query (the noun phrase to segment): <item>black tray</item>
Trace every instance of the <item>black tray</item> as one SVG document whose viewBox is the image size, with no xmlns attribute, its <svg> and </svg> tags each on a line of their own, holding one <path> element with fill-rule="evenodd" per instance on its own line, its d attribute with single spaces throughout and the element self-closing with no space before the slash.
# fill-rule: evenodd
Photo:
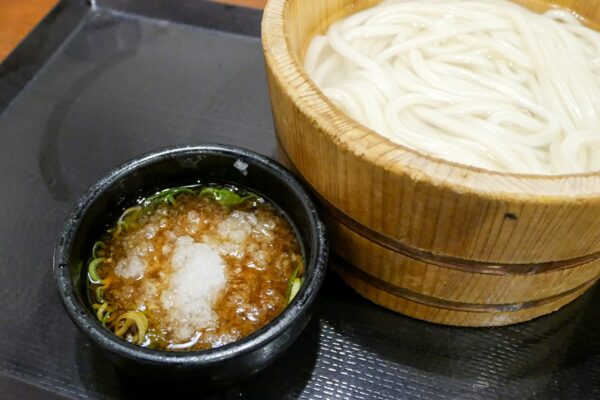
<svg viewBox="0 0 600 400">
<path fill-rule="evenodd" d="M 63 310 L 54 286 L 51 270 L 52 250 L 65 216 L 77 195 L 112 168 L 139 153 L 171 145 L 216 142 L 240 145 L 274 157 L 276 148 L 259 37 L 261 12 L 192 0 L 117 0 L 90 2 L 64 0 L 0 67 L 0 389 L 1 399 L 76 398 L 151 398 L 151 393 L 120 379 L 98 351 L 76 329 Z M 491 329 L 461 329 L 438 326 L 400 316 L 372 304 L 352 292 L 334 275 L 330 275 L 319 298 L 314 319 L 294 347 L 280 360 L 255 379 L 211 396 L 215 399 L 251 398 L 258 399 L 403 399 L 600 399 L 600 287 L 593 289 L 587 295 L 553 315 L 511 327 Z"/>
</svg>

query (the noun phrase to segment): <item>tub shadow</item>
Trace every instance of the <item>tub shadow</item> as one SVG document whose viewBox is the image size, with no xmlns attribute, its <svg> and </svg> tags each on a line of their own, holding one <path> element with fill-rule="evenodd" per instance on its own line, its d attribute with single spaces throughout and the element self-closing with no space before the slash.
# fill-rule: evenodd
<svg viewBox="0 0 600 400">
<path fill-rule="evenodd" d="M 348 341 L 374 354 L 374 358 L 383 360 L 391 365 L 399 365 L 420 371 L 424 377 L 435 380 L 448 379 L 457 382 L 476 382 L 485 376 L 490 390 L 508 385 L 527 385 L 532 388 L 540 388 L 557 376 L 557 371 L 579 367 L 598 354 L 599 327 L 596 307 L 600 302 L 600 286 L 595 286 L 583 296 L 555 313 L 527 322 L 511 326 L 494 328 L 456 328 L 432 324 L 400 315 L 375 305 L 364 299 L 347 287 L 338 276 L 329 279 L 327 292 L 336 294 L 346 305 L 336 305 L 334 296 L 321 313 L 328 324 Z M 557 383 L 567 385 L 568 381 Z"/>
</svg>

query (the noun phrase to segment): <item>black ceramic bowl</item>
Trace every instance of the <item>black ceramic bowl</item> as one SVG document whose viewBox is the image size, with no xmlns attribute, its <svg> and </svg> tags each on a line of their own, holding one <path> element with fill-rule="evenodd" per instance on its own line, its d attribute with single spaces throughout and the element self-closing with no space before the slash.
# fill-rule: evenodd
<svg viewBox="0 0 600 400">
<path fill-rule="evenodd" d="M 312 200 L 299 182 L 285 169 L 270 159 L 246 150 L 220 145 L 202 146 L 170 149 L 143 156 L 116 169 L 92 187 L 79 199 L 67 220 L 56 247 L 54 259 L 54 272 L 61 298 L 68 313 L 76 325 L 96 344 L 102 349 L 120 370 L 148 378 L 155 377 L 161 380 L 194 380 L 203 384 L 222 385 L 231 384 L 258 372 L 285 351 L 304 329 L 310 317 L 311 307 L 324 278 L 327 263 L 328 247 L 324 226 Z M 172 352 L 148 349 L 130 344 L 120 339 L 101 325 L 93 314 L 86 297 L 86 273 L 85 266 L 94 242 L 133 200 L 165 188 L 197 183 L 228 183 L 257 192 L 270 200 L 285 213 L 295 228 L 304 253 L 306 269 L 305 282 L 291 304 L 273 321 L 255 333 L 237 342 L 210 350 L 187 352 Z"/>
</svg>

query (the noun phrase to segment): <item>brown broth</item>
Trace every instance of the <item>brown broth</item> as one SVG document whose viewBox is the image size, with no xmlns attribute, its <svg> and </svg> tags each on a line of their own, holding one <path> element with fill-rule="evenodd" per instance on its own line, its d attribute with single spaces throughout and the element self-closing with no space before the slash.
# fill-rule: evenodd
<svg viewBox="0 0 600 400">
<path fill-rule="evenodd" d="M 255 196 L 235 206 L 224 205 L 211 196 L 200 195 L 200 189 L 193 189 L 193 193 L 183 192 L 173 197 L 173 204 L 166 201 L 136 209 L 127 215 L 121 228 L 116 227 L 102 239 L 103 245 L 94 256 L 105 258 L 97 267 L 97 274 L 102 282 L 90 282 L 90 295 L 95 310 L 99 310 L 98 318 L 111 330 L 125 329 L 124 339 L 146 346 L 166 350 L 197 350 L 217 347 L 240 339 L 256 331 L 274 319 L 288 304 L 290 277 L 299 269 L 302 274 L 301 251 L 294 232 L 287 220 L 269 203 Z M 198 308 L 177 307 L 171 304 L 183 304 L 170 301 L 186 291 L 175 285 L 173 261 L 175 252 L 183 251 L 183 241 L 206 244 L 220 256 L 226 282 L 211 305 L 213 313 L 199 314 Z M 134 323 L 127 329 L 118 317 L 129 311 L 142 312 L 148 321 L 147 332 L 142 339 L 135 336 L 138 330 Z M 213 315 L 204 326 L 195 326 L 194 321 L 205 315 Z M 207 277 L 205 284 L 211 286 Z"/>
</svg>

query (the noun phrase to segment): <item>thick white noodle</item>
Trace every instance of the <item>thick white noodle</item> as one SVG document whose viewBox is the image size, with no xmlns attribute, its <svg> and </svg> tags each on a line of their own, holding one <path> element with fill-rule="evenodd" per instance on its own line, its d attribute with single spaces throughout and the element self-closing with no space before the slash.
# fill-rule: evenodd
<svg viewBox="0 0 600 400">
<path fill-rule="evenodd" d="M 359 122 L 395 142 L 447 160 L 493 170 L 517 173 L 556 175 L 600 170 L 600 33 L 584 26 L 575 14 L 561 9 L 552 9 L 543 15 L 534 13 L 508 0 L 385 0 L 378 5 L 333 24 L 325 35 L 315 37 L 307 50 L 305 68 L 313 80 L 334 103 Z"/>
</svg>

